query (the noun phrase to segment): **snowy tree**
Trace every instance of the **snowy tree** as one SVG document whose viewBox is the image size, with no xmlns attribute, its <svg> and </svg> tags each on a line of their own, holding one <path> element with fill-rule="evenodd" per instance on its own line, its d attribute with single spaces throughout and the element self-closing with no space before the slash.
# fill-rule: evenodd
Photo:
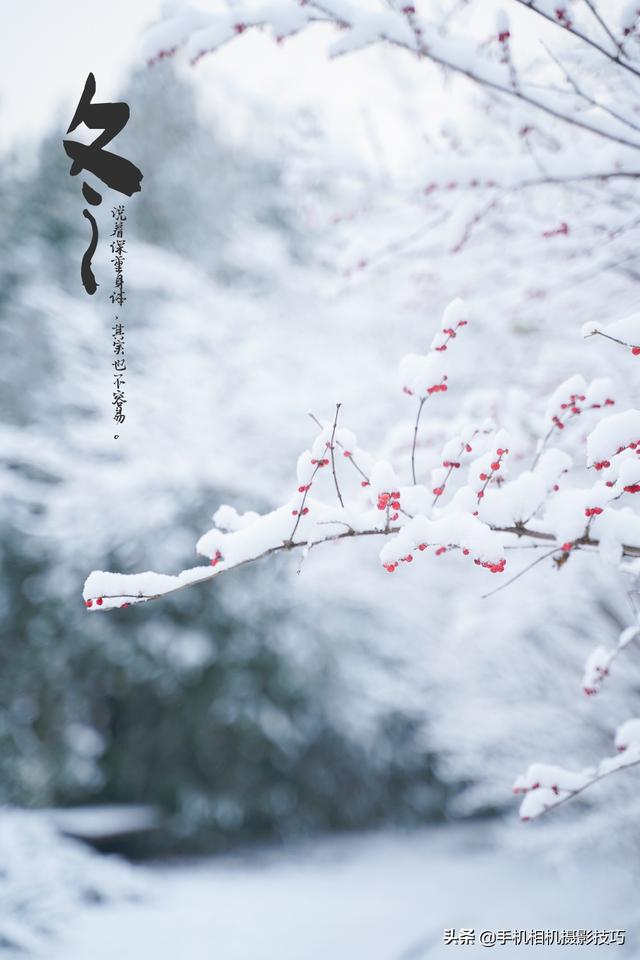
<svg viewBox="0 0 640 960">
<path fill-rule="evenodd" d="M 396 206 L 428 197 L 432 224 L 451 220 L 447 197 L 464 190 L 451 232 L 450 252 L 459 254 L 480 227 L 514 236 L 519 248 L 506 254 L 531 284 L 531 255 L 517 231 L 529 202 L 519 192 L 525 189 L 553 191 L 560 183 L 574 191 L 573 216 L 550 221 L 547 205 L 532 212 L 554 257 L 548 268 L 557 282 L 556 306 L 581 270 L 609 269 L 626 280 L 634 271 L 633 181 L 637 174 L 638 126 L 633 116 L 637 81 L 637 11 L 632 4 L 602 11 L 594 4 L 511 3 L 490 22 L 486 5 L 432 5 L 428 12 L 410 5 L 286 4 L 235 4 L 227 15 L 182 11 L 149 32 L 147 54 L 151 62 L 184 47 L 191 62 L 253 28 L 271 27 L 279 40 L 322 22 L 340 31 L 330 51 L 340 55 L 379 41 L 477 82 L 491 96 L 482 103 L 482 123 L 507 116 L 506 131 L 490 127 L 478 144 L 479 124 L 471 125 L 475 142 L 447 134 L 446 152 L 419 169 L 419 181 L 395 192 Z M 579 554 L 598 549 L 607 563 L 621 564 L 635 579 L 639 546 L 632 498 L 639 488 L 634 469 L 639 414 L 632 407 L 590 426 L 586 444 L 587 484 L 556 444 L 579 416 L 588 419 L 616 401 L 616 360 L 608 360 L 613 378 L 564 377 L 541 412 L 530 419 L 513 395 L 498 407 L 472 392 L 459 401 L 451 431 L 435 465 L 419 435 L 424 403 L 451 390 L 456 377 L 455 347 L 475 309 L 452 304 L 426 356 L 410 355 L 401 363 L 401 386 L 418 401 L 411 437 L 402 427 L 396 444 L 406 457 L 393 463 L 367 455 L 335 416 L 324 423 L 312 448 L 298 461 L 297 494 L 277 510 L 261 517 L 224 508 L 215 515 L 216 528 L 199 540 L 198 551 L 209 557 L 215 570 L 198 567 L 173 578 L 93 574 L 84 590 L 92 610 L 139 602 L 205 579 L 265 554 L 360 536 L 387 536 L 380 559 L 390 573 L 428 553 L 458 552 L 493 573 L 508 576 L 507 550 L 524 542 L 563 571 Z M 578 775 L 538 764 L 516 783 L 515 790 L 527 792 L 521 815 L 527 819 L 579 792 L 603 776 L 639 761 L 634 722 L 626 721 L 615 736 L 620 755 Z M 622 343 L 633 358 L 640 353 L 637 316 L 619 321 L 609 308 L 604 323 L 600 316 L 584 325 L 584 334 Z M 612 662 L 637 633 L 634 623 L 613 647 L 595 650 L 586 664 L 584 687 L 590 697 L 607 675 Z M 487 246 L 474 262 L 474 301 L 505 269 Z M 395 237 L 379 253 L 398 261 L 409 247 L 414 261 L 422 241 L 409 232 Z M 527 17 L 541 24 L 544 56 L 532 51 L 527 32 Z M 321 482 L 335 493 L 337 507 L 309 495 Z M 345 493 L 344 460 L 354 469 L 356 488 Z M 353 260 L 357 271 L 367 271 L 373 259 L 365 255 Z M 365 216 L 380 223 L 382 212 L 379 200 Z M 485 335 L 491 320 L 480 311 L 477 320 Z M 519 470 L 514 480 L 508 478 L 509 460 Z M 485 405 L 493 420 L 478 415 Z M 425 483 L 426 465 L 431 469 L 431 484 Z M 464 471 L 467 483 L 454 485 Z"/>
</svg>

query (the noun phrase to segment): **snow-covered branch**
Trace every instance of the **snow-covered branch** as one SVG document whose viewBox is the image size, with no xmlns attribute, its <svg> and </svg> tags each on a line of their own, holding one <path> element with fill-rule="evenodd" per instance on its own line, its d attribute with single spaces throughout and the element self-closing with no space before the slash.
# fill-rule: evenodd
<svg viewBox="0 0 640 960">
<path fill-rule="evenodd" d="M 482 44 L 449 29 L 446 18 L 436 22 L 421 12 L 421 5 L 405 3 L 354 4 L 346 0 L 267 0 L 244 0 L 225 12 L 206 13 L 187 9 L 154 25 L 148 32 L 143 52 L 149 64 L 183 49 L 191 64 L 252 29 L 269 29 L 278 42 L 319 23 L 331 24 L 340 34 L 329 46 L 330 56 L 342 55 L 382 41 L 472 80 L 484 88 L 506 96 L 621 149 L 606 165 L 583 155 L 582 162 L 572 169 L 569 177 L 582 180 L 594 176 L 594 161 L 600 177 L 639 176 L 636 153 L 640 147 L 640 130 L 631 99 L 640 79 L 636 53 L 635 20 L 624 11 L 618 27 L 618 39 L 594 2 L 584 7 L 590 23 L 577 22 L 572 8 L 562 3 L 527 0 L 510 0 L 509 5 L 517 15 L 522 7 L 560 28 L 573 44 L 571 54 L 583 69 L 584 77 L 567 68 L 551 50 L 542 78 L 514 58 L 512 44 L 519 34 L 527 36 L 526 13 L 512 24 L 504 12 L 498 19 L 492 39 Z M 590 74 L 604 65 L 612 74 L 608 99 L 591 91 L 587 82 Z M 554 71 L 560 75 L 561 87 L 555 82 Z"/>
<path fill-rule="evenodd" d="M 197 566 L 174 576 L 151 573 L 127 575 L 94 571 L 85 583 L 84 596 L 88 609 L 103 610 L 157 598 L 271 554 L 349 538 L 378 536 L 386 539 L 379 558 L 389 573 L 428 549 L 437 556 L 453 551 L 496 574 L 506 568 L 505 547 L 515 542 L 545 540 L 566 559 L 573 550 L 595 548 L 610 562 L 640 556 L 640 518 L 630 507 L 616 508 L 613 504 L 640 491 L 640 411 L 629 410 L 602 418 L 587 438 L 587 468 L 598 476 L 596 482 L 586 487 L 568 486 L 563 479 L 573 465 L 569 455 L 547 444 L 553 435 L 559 436 L 581 415 L 605 410 L 614 403 L 611 382 L 601 378 L 588 384 L 577 374 L 560 385 L 550 399 L 542 422 L 546 432 L 537 445 L 532 469 L 524 469 L 509 481 L 510 435 L 490 422 L 466 423 L 444 444 L 439 463 L 432 468 L 430 485 L 417 480 L 415 459 L 420 419 L 416 418 L 412 432 L 409 483 L 400 480 L 408 465 L 390 463 L 358 448 L 355 436 L 335 421 L 322 427 L 310 450 L 298 457 L 296 490 L 281 506 L 262 516 L 252 512 L 240 515 L 231 507 L 221 507 L 214 517 L 215 527 L 198 540 L 197 552 L 210 560 L 210 566 Z M 459 299 L 450 303 L 426 355 L 405 355 L 398 368 L 403 391 L 422 412 L 426 400 L 446 394 L 456 369 L 451 354 L 458 348 L 471 314 Z M 311 490 L 324 492 L 324 499 L 312 495 Z M 466 471 L 466 483 L 455 482 Z"/>
<path fill-rule="evenodd" d="M 618 754 L 604 759 L 594 768 L 589 768 L 576 772 L 557 766 L 538 763 L 530 765 L 525 774 L 518 777 L 513 787 L 514 794 L 525 794 L 520 807 L 520 816 L 523 821 L 534 820 L 544 813 L 572 799 L 603 779 L 630 767 L 640 765 L 640 719 L 633 718 L 622 724 L 616 731 L 615 742 Z"/>
</svg>

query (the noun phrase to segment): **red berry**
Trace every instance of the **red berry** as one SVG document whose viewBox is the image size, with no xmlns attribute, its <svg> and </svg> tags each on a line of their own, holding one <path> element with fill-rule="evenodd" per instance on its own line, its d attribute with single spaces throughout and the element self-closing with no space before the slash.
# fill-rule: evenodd
<svg viewBox="0 0 640 960">
<path fill-rule="evenodd" d="M 488 480 L 488 475 L 485 473 L 480 473 L 479 478 L 481 481 L 485 481 Z"/>
<path fill-rule="evenodd" d="M 421 543 L 418 547 L 418 548 L 422 553 L 426 548 L 427 550 L 427 545 L 423 543 Z"/>
<path fill-rule="evenodd" d="M 304 515 L 308 514 L 310 508 L 306 507 L 302 510 L 302 515 Z"/>
<path fill-rule="evenodd" d="M 119 608 L 123 609 L 127 608 L 131 605 L 127 602 L 124 603 L 120 605 L 122 606 Z"/>
<path fill-rule="evenodd" d="M 361 482 L 361 487 L 366 487 L 370 485 L 370 483 L 368 480 L 364 480 L 362 481 Z"/>
<path fill-rule="evenodd" d="M 86 607 L 91 608 L 93 604 L 93 601 L 90 599 L 86 601 Z"/>
<path fill-rule="evenodd" d="M 444 486 L 440 486 L 433 489 L 433 491 L 434 495 L 439 496 L 443 495 L 444 490 Z"/>
<path fill-rule="evenodd" d="M 103 603 L 103 599 L 102 597 L 98 597 L 96 601 L 97 605 L 102 605 Z"/>
<path fill-rule="evenodd" d="M 397 500 L 393 500 L 391 505 L 394 510 L 399 510 L 400 508 L 400 502 Z"/>
<path fill-rule="evenodd" d="M 347 450 L 345 450 L 343 454 L 344 457 L 349 458 L 352 456 L 351 452 Z"/>
<path fill-rule="evenodd" d="M 500 468 L 500 463 L 499 461 L 495 461 L 491 463 L 491 470 L 495 472 L 499 470 Z"/>
</svg>

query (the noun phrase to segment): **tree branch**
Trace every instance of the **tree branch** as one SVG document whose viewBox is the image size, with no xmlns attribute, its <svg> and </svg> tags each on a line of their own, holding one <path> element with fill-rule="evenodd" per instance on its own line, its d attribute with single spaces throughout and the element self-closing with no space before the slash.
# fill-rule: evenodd
<svg viewBox="0 0 640 960">
<path fill-rule="evenodd" d="M 179 583 L 180 577 L 175 578 L 176 584 L 160 592 L 151 594 L 137 593 L 103 593 L 101 599 L 118 599 L 135 603 L 155 600 L 199 583 L 207 582 L 226 572 L 281 552 L 302 548 L 308 548 L 322 544 L 348 539 L 355 539 L 360 537 L 389 536 L 399 533 L 403 527 L 398 525 L 362 530 L 349 529 L 345 531 L 317 538 L 294 541 L 290 539 L 268 548 L 256 555 L 228 565 L 221 564 L 214 569 L 203 566 L 192 568 L 184 573 L 193 576 Z M 490 526 L 491 530 L 496 533 L 511 534 L 517 537 L 548 542 L 556 544 L 550 554 L 562 549 L 561 545 L 554 534 L 529 528 L 521 523 L 506 527 Z M 599 547 L 599 540 L 586 535 L 572 542 L 575 547 Z M 630 545 L 622 545 L 622 556 L 630 558 L 640 558 L 640 546 Z M 91 601 L 98 601 L 94 596 Z M 96 608 L 91 609 L 101 609 L 101 604 Z"/>
</svg>

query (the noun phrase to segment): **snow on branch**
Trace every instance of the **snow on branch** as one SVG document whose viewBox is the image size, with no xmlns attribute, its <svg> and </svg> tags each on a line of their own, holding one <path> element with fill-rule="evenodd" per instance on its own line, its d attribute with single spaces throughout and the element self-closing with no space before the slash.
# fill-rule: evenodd
<svg viewBox="0 0 640 960">
<path fill-rule="evenodd" d="M 544 540 L 560 559 L 579 549 L 598 548 L 606 561 L 619 562 L 622 557 L 640 557 L 640 518 L 626 502 L 640 491 L 640 411 L 629 410 L 602 418 L 587 437 L 587 465 L 596 481 L 585 487 L 567 485 L 564 479 L 571 468 L 571 458 L 561 450 L 546 447 L 552 432 L 559 434 L 584 412 L 602 411 L 614 403 L 611 382 L 601 378 L 588 385 L 578 374 L 561 384 L 550 400 L 544 421 L 548 428 L 538 447 L 533 466 L 510 478 L 511 440 L 507 432 L 490 422 L 466 423 L 445 442 L 439 465 L 432 467 L 430 482 L 416 475 L 416 456 L 421 412 L 427 400 L 446 394 L 453 362 L 452 351 L 465 349 L 459 341 L 472 313 L 462 301 L 456 299 L 448 307 L 426 355 L 407 354 L 398 367 L 403 391 L 417 406 L 409 464 L 391 464 L 359 448 L 354 434 L 338 424 L 339 404 L 333 422 L 322 425 L 311 447 L 299 456 L 295 485 L 285 502 L 265 515 L 237 513 L 231 506 L 221 507 L 214 516 L 214 527 L 197 542 L 196 553 L 209 559 L 209 566 L 196 566 L 174 576 L 150 572 L 128 575 L 98 571 L 90 575 L 83 590 L 87 608 L 93 611 L 124 607 L 166 595 L 274 553 L 355 537 L 379 537 L 385 540 L 379 559 L 389 573 L 428 550 L 437 557 L 452 551 L 493 573 L 502 573 L 506 566 L 505 548 L 516 543 Z M 612 506 L 623 498 L 623 508 Z"/>
<path fill-rule="evenodd" d="M 593 696 L 597 694 L 600 687 L 609 675 L 611 666 L 623 650 L 640 635 L 640 626 L 634 625 L 622 630 L 615 648 L 599 646 L 592 651 L 585 665 L 583 680 L 583 691 L 588 696 Z"/>
<path fill-rule="evenodd" d="M 607 777 L 622 770 L 640 764 L 640 719 L 635 718 L 626 721 L 616 731 L 615 744 L 619 754 L 603 759 L 595 768 L 588 768 L 578 772 L 571 771 L 559 766 L 536 763 L 530 765 L 525 774 L 517 777 L 512 790 L 516 794 L 525 794 L 520 807 L 520 818 L 524 821 L 534 820 L 546 812 L 572 799 L 594 784 Z"/>
<path fill-rule="evenodd" d="M 278 43 L 318 23 L 331 24 L 339 34 L 328 47 L 331 56 L 343 55 L 378 42 L 391 44 L 464 76 L 485 87 L 623 148 L 622 154 L 608 158 L 605 166 L 597 158 L 585 159 L 584 152 L 577 170 L 570 169 L 567 176 L 581 178 L 639 175 L 636 153 L 640 148 L 640 129 L 631 99 L 627 110 L 616 90 L 623 89 L 630 96 L 640 76 L 634 55 L 636 20 L 627 16 L 614 28 L 608 25 L 593 2 L 585 7 L 590 23 L 577 23 L 572 9 L 562 3 L 527 0 L 509 0 L 512 8 L 525 8 L 556 25 L 572 38 L 582 56 L 585 77 L 597 73 L 604 63 L 617 77 L 608 100 L 601 99 L 590 90 L 584 79 L 569 71 L 550 50 L 548 64 L 560 73 L 562 87 L 545 75 L 544 82 L 520 68 L 513 55 L 512 44 L 523 24 L 513 26 L 504 15 L 499 16 L 491 42 L 480 43 L 449 31 L 445 16 L 436 22 L 421 13 L 420 4 L 398 2 L 353 3 L 348 0 L 238 0 L 231 9 L 208 13 L 187 8 L 149 28 L 142 53 L 150 65 L 182 48 L 191 64 L 252 29 L 269 30 Z M 563 179 L 562 171 L 548 173 L 550 179 Z"/>
<path fill-rule="evenodd" d="M 640 356 L 640 313 L 636 313 L 608 324 L 602 324 L 591 322 L 584 325 L 582 331 L 584 337 L 599 336 L 629 348 L 633 356 Z"/>
</svg>

